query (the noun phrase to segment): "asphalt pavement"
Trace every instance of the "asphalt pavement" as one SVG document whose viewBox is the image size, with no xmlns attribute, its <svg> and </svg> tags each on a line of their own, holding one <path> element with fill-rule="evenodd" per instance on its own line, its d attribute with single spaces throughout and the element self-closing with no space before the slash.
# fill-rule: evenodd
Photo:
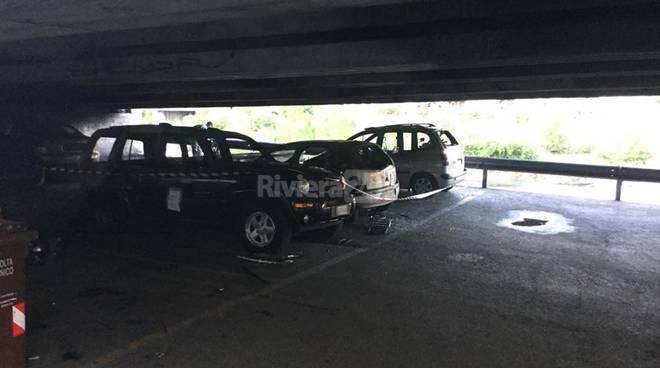
<svg viewBox="0 0 660 368">
<path fill-rule="evenodd" d="M 29 266 L 28 367 L 356 367 L 660 367 L 660 207 L 626 203 L 459 187 L 428 199 L 395 203 L 387 213 L 394 223 L 386 235 L 368 235 L 360 224 L 349 226 L 327 243 L 304 238 L 294 242 L 289 263 L 260 264 L 236 258 L 243 253 L 228 229 L 157 228 L 105 236 L 69 235 L 59 252 L 42 264 Z"/>
</svg>

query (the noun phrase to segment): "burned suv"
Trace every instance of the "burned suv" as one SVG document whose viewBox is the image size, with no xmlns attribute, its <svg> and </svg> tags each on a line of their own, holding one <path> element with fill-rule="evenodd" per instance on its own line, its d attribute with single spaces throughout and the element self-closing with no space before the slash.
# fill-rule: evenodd
<svg viewBox="0 0 660 368">
<path fill-rule="evenodd" d="M 292 234 L 299 231 L 316 230 L 338 227 L 352 211 L 352 199 L 343 196 L 344 184 L 341 176 L 325 170 L 290 165 L 269 160 L 251 138 L 240 134 L 214 129 L 200 129 L 189 127 L 174 127 L 168 124 L 156 126 L 148 125 L 113 127 L 96 131 L 91 137 L 79 168 L 64 170 L 69 176 L 74 175 L 86 190 L 97 223 L 106 227 L 111 227 L 127 217 L 135 220 L 172 218 L 213 223 L 229 218 L 236 220 L 244 244 L 249 251 L 274 252 L 289 242 Z M 52 168 L 59 174 L 62 168 Z"/>
</svg>

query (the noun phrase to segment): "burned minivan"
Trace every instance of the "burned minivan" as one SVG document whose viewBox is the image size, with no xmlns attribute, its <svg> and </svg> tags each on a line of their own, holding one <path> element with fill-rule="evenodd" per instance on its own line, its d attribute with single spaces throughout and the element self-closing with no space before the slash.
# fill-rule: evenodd
<svg viewBox="0 0 660 368">
<path fill-rule="evenodd" d="M 354 141 L 333 141 L 316 140 L 312 141 L 302 141 L 279 145 L 268 144 L 270 156 L 276 161 L 308 167 L 315 167 L 327 169 L 343 176 L 347 183 L 347 189 L 356 199 L 357 208 L 370 211 L 378 211 L 386 209 L 389 205 L 397 199 L 399 192 L 399 183 L 397 179 L 396 169 L 392 160 L 381 148 L 374 144 Z"/>
<path fill-rule="evenodd" d="M 447 192 L 463 180 L 466 175 L 464 152 L 456 138 L 447 130 L 438 128 L 432 124 L 398 124 L 378 127 L 371 127 L 348 138 L 360 142 L 370 142 L 376 144 L 391 156 L 396 166 L 402 188 L 412 190 L 414 194 L 419 194 L 442 190 Z"/>
</svg>

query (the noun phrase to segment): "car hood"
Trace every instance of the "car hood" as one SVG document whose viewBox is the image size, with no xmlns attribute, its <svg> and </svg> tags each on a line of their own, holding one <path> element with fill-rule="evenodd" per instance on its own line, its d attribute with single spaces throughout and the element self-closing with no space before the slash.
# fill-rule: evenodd
<svg viewBox="0 0 660 368">
<path fill-rule="evenodd" d="M 292 177 L 301 176 L 306 179 L 311 180 L 332 180 L 341 181 L 343 177 L 339 174 L 329 170 L 320 168 L 288 163 L 272 162 L 264 162 L 257 164 L 255 162 L 255 169 L 261 170 L 265 173 L 275 175 L 288 176 Z"/>
</svg>

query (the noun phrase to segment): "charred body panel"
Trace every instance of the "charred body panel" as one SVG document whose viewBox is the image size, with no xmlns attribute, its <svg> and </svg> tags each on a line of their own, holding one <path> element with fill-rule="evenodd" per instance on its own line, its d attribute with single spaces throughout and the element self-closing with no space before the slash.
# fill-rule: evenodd
<svg viewBox="0 0 660 368">
<path fill-rule="evenodd" d="M 39 143 L 35 150 L 39 162 L 45 165 L 74 164 L 78 162 L 89 138 L 89 137 L 83 134 L 75 128 L 69 125 L 65 125 L 59 130 L 48 135 L 48 137 Z"/>
<path fill-rule="evenodd" d="M 377 145 L 369 143 L 350 141 L 311 140 L 278 145 L 267 143 L 262 145 L 267 149 L 274 160 L 304 167 L 317 167 L 327 169 L 342 175 L 347 182 L 347 190 L 349 194 L 355 196 L 357 208 L 378 210 L 385 208 L 397 199 L 399 192 L 399 184 L 394 164 L 391 158 Z"/>
</svg>

